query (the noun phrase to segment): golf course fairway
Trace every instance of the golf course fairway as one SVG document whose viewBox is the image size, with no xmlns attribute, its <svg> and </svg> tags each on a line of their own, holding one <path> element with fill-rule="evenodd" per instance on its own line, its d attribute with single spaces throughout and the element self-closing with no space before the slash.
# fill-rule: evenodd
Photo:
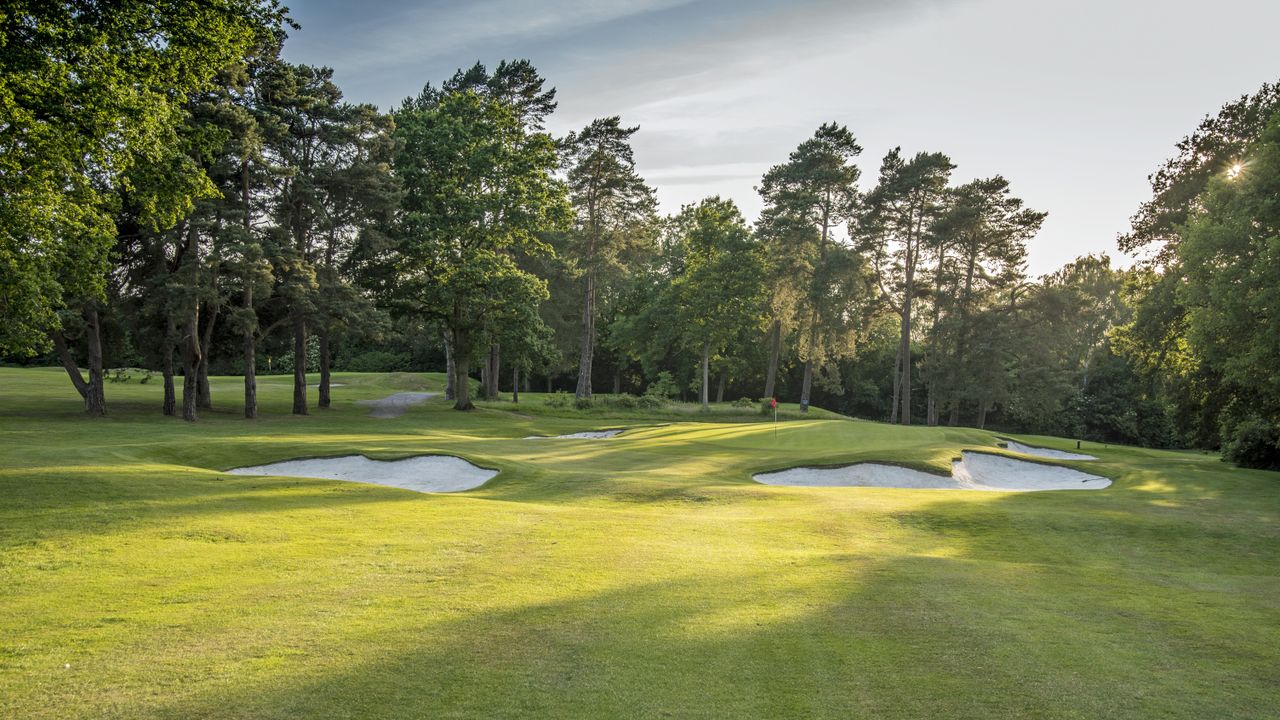
<svg viewBox="0 0 1280 720">
<path fill-rule="evenodd" d="M 442 389 L 442 375 L 335 374 L 334 408 L 290 417 L 290 378 L 260 377 L 261 419 L 239 417 L 240 378 L 213 378 L 214 409 L 194 425 L 160 415 L 161 382 L 107 383 L 108 417 L 91 420 L 61 369 L 0 369 L 0 718 L 1275 718 L 1280 712 L 1280 473 L 1233 469 L 1210 455 L 1083 444 L 1092 462 L 1048 461 L 1106 477 L 1114 484 L 1094 492 L 1009 493 L 838 487 L 773 487 L 752 481 L 753 472 L 877 461 L 944 473 L 966 448 L 1003 453 L 993 432 L 953 428 L 899 427 L 784 407 L 776 429 L 749 408 L 589 411 L 546 407 L 540 393 L 456 413 L 437 395 L 393 418 L 370 417 L 366 400 Z M 362 455 L 377 461 L 432 454 L 455 456 L 499 473 L 474 491 L 434 494 L 353 482 L 225 474 L 229 468 L 316 457 Z M 524 439 L 621 427 L 616 438 Z M 1029 445 L 1075 451 L 1074 440 L 1020 436 Z"/>
</svg>

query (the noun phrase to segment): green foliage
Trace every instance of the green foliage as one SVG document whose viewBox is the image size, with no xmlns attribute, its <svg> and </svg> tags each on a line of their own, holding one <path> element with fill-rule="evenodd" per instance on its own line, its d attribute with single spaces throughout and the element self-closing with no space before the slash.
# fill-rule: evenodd
<svg viewBox="0 0 1280 720">
<path fill-rule="evenodd" d="M 345 359 L 335 369 L 354 372 L 390 372 L 404 369 L 410 366 L 411 360 L 408 353 L 371 349 Z"/>
<path fill-rule="evenodd" d="M 120 193 L 134 190 L 130 174 L 144 165 L 170 163 L 172 183 L 143 183 L 156 192 L 143 203 L 152 208 L 189 208 L 192 198 L 211 187 L 197 166 L 175 149 L 183 146 L 180 129 L 187 118 L 186 99 L 207 89 L 217 72 L 237 62 L 249 48 L 288 23 L 275 1 L 219 0 L 197 3 L 103 2 L 84 0 L 57 3 L 19 0 L 0 10 L 0 141 L 0 352 L 32 354 L 48 347 L 45 333 L 60 327 L 56 314 L 67 298 L 101 299 L 110 267 L 107 256 L 116 231 L 112 216 Z"/>
<path fill-rule="evenodd" d="M 657 398 L 668 399 L 676 397 L 680 393 L 679 384 L 670 371 L 661 371 L 653 381 L 649 383 L 643 395 Z"/>
<path fill-rule="evenodd" d="M 1232 432 L 1223 449 L 1223 459 L 1243 467 L 1276 470 L 1280 470 L 1280 424 L 1255 417 L 1239 423 Z"/>
</svg>

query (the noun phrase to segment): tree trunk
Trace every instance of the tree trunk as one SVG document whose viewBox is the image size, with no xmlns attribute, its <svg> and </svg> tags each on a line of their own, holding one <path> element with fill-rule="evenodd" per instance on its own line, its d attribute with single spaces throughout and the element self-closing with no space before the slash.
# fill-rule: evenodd
<svg viewBox="0 0 1280 720">
<path fill-rule="evenodd" d="M 810 401 L 812 381 L 812 368 L 813 364 L 811 359 L 805 361 L 801 392 L 800 403 L 800 412 L 807 413 L 810 405 Z"/>
<path fill-rule="evenodd" d="M 546 378 L 547 382 L 547 388 L 546 392 L 549 394 L 554 392 L 553 376 L 549 373 Z"/>
<path fill-rule="evenodd" d="M 891 409 L 890 415 L 888 421 L 891 424 L 897 424 L 900 405 L 901 375 L 901 364 L 902 360 L 901 347 L 901 343 L 899 343 L 895 357 L 895 361 L 893 373 L 893 385 Z"/>
<path fill-rule="evenodd" d="M 162 412 L 163 416 L 176 416 L 176 394 L 174 382 L 174 344 L 170 341 L 166 341 L 165 349 L 163 355 L 162 366 L 164 393 Z"/>
<path fill-rule="evenodd" d="M 613 376 L 613 395 L 620 395 L 622 391 L 621 388 L 621 374 L 620 369 L 615 369 Z"/>
<path fill-rule="evenodd" d="M 910 300 L 905 300 L 901 317 L 899 349 L 901 376 L 899 383 L 899 394 L 900 400 L 899 423 L 906 425 L 911 425 L 911 362 L 910 349 L 911 315 Z"/>
<path fill-rule="evenodd" d="M 979 401 L 979 410 L 977 420 L 978 429 L 984 429 L 985 427 L 986 419 L 988 411 L 988 402 L 984 399 Z"/>
<path fill-rule="evenodd" d="M 718 385 L 716 396 L 716 403 L 723 403 L 726 384 L 726 372 L 722 372 L 720 375 Z"/>
<path fill-rule="evenodd" d="M 183 347 L 183 369 L 184 375 L 182 405 L 183 419 L 189 422 L 198 421 L 198 368 L 202 355 L 199 328 L 199 301 L 192 303 L 186 324 Z"/>
<path fill-rule="evenodd" d="M 86 320 L 86 335 L 88 343 L 88 354 L 89 376 L 86 400 L 86 411 L 93 416 L 105 416 L 106 412 L 104 386 L 104 365 L 101 341 L 99 313 L 95 304 L 89 302 L 85 307 L 84 312 Z"/>
<path fill-rule="evenodd" d="M 256 353 L 255 330 L 252 323 L 247 323 L 242 333 L 242 347 L 244 367 L 244 415 L 246 419 L 254 419 L 257 415 L 256 388 Z M 251 280 L 246 276 L 242 305 L 248 313 L 253 314 L 253 290 Z"/>
<path fill-rule="evenodd" d="M 594 273 L 588 272 L 586 278 L 586 288 L 583 304 L 583 329 L 577 386 L 575 392 L 576 398 L 590 398 L 592 394 L 591 379 L 595 334 L 595 282 Z"/>
<path fill-rule="evenodd" d="M 766 378 L 766 383 L 764 395 L 764 399 L 774 398 L 775 394 L 775 384 L 779 361 L 781 341 L 781 320 L 774 320 L 770 333 L 770 350 Z"/>
<path fill-rule="evenodd" d="M 212 345 L 213 332 L 219 313 L 219 308 L 216 304 L 209 308 L 208 319 L 204 329 L 201 345 L 202 354 L 197 370 L 197 396 L 199 408 L 212 409 L 212 402 L 208 376 L 209 358 Z"/>
<path fill-rule="evenodd" d="M 489 360 L 489 380 L 490 386 L 487 394 L 491 400 L 498 400 L 500 389 L 500 345 L 496 342 L 490 345 Z"/>
<path fill-rule="evenodd" d="M 519 400 L 520 384 L 520 371 L 518 366 L 513 366 L 512 385 L 512 402 L 518 404 Z"/>
<path fill-rule="evenodd" d="M 56 330 L 49 333 L 58 356 L 75 389 L 86 403 L 86 411 L 88 408 L 89 388 L 66 344 L 65 336 L 63 336 L 61 330 Z"/>
<path fill-rule="evenodd" d="M 704 409 L 709 409 L 709 366 L 710 344 L 705 342 L 702 349 L 701 376 L 701 383 L 699 399 L 700 403 Z"/>
<path fill-rule="evenodd" d="M 927 387 L 927 424 L 932 427 L 938 425 L 938 412 L 934 389 L 934 384 L 932 379 Z"/>
<path fill-rule="evenodd" d="M 292 413 L 296 415 L 308 415 L 307 398 L 306 345 L 306 326 L 305 319 L 300 312 L 295 312 L 294 323 L 294 373 L 293 404 Z"/>
<path fill-rule="evenodd" d="M 331 385 L 330 352 L 329 335 L 327 328 L 321 328 L 318 332 L 320 382 L 319 386 L 317 407 L 328 409 L 331 405 L 330 391 Z"/>
<path fill-rule="evenodd" d="M 470 399 L 469 386 L 469 362 L 471 354 L 470 339 L 465 332 L 454 331 L 454 369 L 455 401 L 454 410 L 471 410 L 474 406 Z"/>
<path fill-rule="evenodd" d="M 478 392 L 480 399 L 485 400 L 490 399 L 489 391 L 490 389 L 490 375 L 491 365 L 490 359 L 487 355 L 482 361 L 480 369 L 480 380 Z"/>
<path fill-rule="evenodd" d="M 441 330 L 441 334 L 444 345 L 446 360 L 446 381 L 445 396 L 447 400 L 455 400 L 455 362 L 448 330 Z"/>
</svg>

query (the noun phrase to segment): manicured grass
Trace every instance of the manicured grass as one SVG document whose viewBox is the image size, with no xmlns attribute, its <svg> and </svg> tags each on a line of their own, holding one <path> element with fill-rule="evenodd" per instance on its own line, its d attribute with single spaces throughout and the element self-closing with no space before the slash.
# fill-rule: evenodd
<svg viewBox="0 0 1280 720">
<path fill-rule="evenodd" d="M 436 399 L 394 420 L 373 420 L 351 400 L 440 385 L 440 376 L 338 375 L 334 409 L 290 418 L 288 378 L 262 378 L 263 419 L 249 422 L 238 416 L 239 379 L 214 379 L 216 411 L 194 426 L 158 415 L 160 384 L 108 384 L 109 418 L 89 421 L 61 371 L 0 369 L 0 718 L 441 718 L 478 717 L 1275 718 L 1280 701 L 1280 474 L 1232 469 L 1210 456 L 1084 444 L 1099 461 L 1067 464 L 1114 478 L 1106 491 L 1013 494 L 877 489 L 767 487 L 749 480 L 755 470 L 876 459 L 944 469 L 964 447 L 995 447 L 995 434 L 963 429 L 901 428 L 828 416 L 779 423 L 725 421 L 719 416 L 626 413 L 625 423 L 581 411 L 533 410 L 537 395 L 458 414 Z M 438 496 L 345 482 L 230 476 L 219 470 L 291 458 L 356 452 L 380 458 L 451 452 L 502 472 L 475 492 Z M 636 428 L 611 440 L 525 441 L 520 437 L 622 425 Z M 1034 444 L 1074 449 L 1065 439 L 1021 438 Z"/>
</svg>

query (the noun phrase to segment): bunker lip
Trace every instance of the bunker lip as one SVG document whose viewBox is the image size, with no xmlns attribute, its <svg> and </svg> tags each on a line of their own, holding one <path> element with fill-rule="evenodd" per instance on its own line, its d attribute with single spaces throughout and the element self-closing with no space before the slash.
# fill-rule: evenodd
<svg viewBox="0 0 1280 720">
<path fill-rule="evenodd" d="M 754 474 L 751 478 L 763 484 L 808 487 L 868 487 L 918 489 L 944 489 L 1019 492 L 1102 489 L 1111 485 L 1111 480 L 1058 465 L 1024 460 L 1001 455 L 965 450 L 959 459 L 953 461 L 951 475 L 945 475 L 887 463 L 865 462 L 837 467 L 800 467 Z"/>
<path fill-rule="evenodd" d="M 399 392 L 380 399 L 366 400 L 356 400 L 357 404 L 372 407 L 368 415 L 375 418 L 386 419 L 401 417 L 411 406 L 420 404 L 430 398 L 440 394 L 436 392 Z"/>
<path fill-rule="evenodd" d="M 229 469 L 227 474 L 263 476 L 296 477 L 375 484 L 426 493 L 448 493 L 465 491 L 480 487 L 498 474 L 497 470 L 482 467 L 452 455 L 428 454 L 387 461 L 376 460 L 358 455 L 301 458 L 266 464 Z"/>
<path fill-rule="evenodd" d="M 1094 460 L 1098 458 L 1091 455 L 1028 445 L 1015 440 L 1001 437 L 997 438 L 1004 443 L 1005 450 L 1025 455 L 1061 460 Z"/>
<path fill-rule="evenodd" d="M 605 439 L 615 437 L 623 432 L 628 428 L 615 428 L 612 429 L 585 431 L 553 436 L 544 436 L 540 435 L 528 436 L 522 439 L 531 440 L 554 439 Z"/>
</svg>

